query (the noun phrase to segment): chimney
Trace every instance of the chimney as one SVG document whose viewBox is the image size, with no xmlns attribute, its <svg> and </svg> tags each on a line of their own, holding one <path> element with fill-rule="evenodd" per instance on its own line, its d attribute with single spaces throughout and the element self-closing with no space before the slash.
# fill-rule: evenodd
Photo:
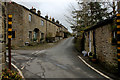
<svg viewBox="0 0 120 80">
<path fill-rule="evenodd" d="M 36 13 L 36 9 L 32 7 L 32 9 L 29 9 L 33 12 Z"/>
<path fill-rule="evenodd" d="M 52 18 L 52 21 L 55 22 L 55 20 L 56 19 Z"/>
<path fill-rule="evenodd" d="M 41 13 L 39 9 L 37 12 L 37 13 L 40 17 L 41 15 Z"/>
<path fill-rule="evenodd" d="M 59 21 L 58 20 L 55 22 L 59 24 Z"/>
<path fill-rule="evenodd" d="M 51 16 L 50 17 L 50 21 L 52 21 Z"/>
<path fill-rule="evenodd" d="M 45 18 L 48 19 L 48 15 L 46 15 Z"/>
</svg>

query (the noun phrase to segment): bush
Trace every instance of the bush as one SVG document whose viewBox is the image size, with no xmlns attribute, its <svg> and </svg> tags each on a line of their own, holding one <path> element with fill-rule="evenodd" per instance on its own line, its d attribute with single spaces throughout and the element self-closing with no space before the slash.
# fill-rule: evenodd
<svg viewBox="0 0 120 80">
<path fill-rule="evenodd" d="M 2 80 L 22 80 L 22 78 L 19 74 L 18 72 L 12 71 L 11 70 L 6 68 L 7 69 L 2 70 Z"/>
<path fill-rule="evenodd" d="M 76 37 L 74 38 L 75 48 L 76 48 L 78 52 L 82 53 L 82 52 L 84 49 L 84 41 L 83 37 L 79 36 L 81 37 Z"/>
<path fill-rule="evenodd" d="M 48 37 L 47 36 L 46 41 L 52 43 L 55 41 L 55 38 L 53 37 Z"/>
</svg>

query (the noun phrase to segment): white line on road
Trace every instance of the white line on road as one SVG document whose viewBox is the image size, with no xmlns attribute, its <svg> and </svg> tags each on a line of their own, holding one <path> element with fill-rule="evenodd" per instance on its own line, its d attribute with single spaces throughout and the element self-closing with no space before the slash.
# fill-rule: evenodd
<svg viewBox="0 0 120 80">
<path fill-rule="evenodd" d="M 21 71 L 20 72 L 20 68 L 19 70 L 18 67 L 12 63 L 11 64 L 12 66 L 17 69 L 17 70 L 22 77 L 24 79 L 25 79 Z M 7 62 L 9 62 L 8 60 Z"/>
<path fill-rule="evenodd" d="M 114 80 L 112 79 L 106 75 L 96 69 L 90 65 L 84 60 L 79 56 L 78 56 L 82 61 L 83 62 L 89 67 L 101 75 L 110 80 Z"/>
<path fill-rule="evenodd" d="M 22 73 L 18 68 L 17 66 L 12 63 L 11 63 L 14 67 L 15 68 L 17 69 L 19 73 L 22 77 L 23 79 L 24 77 Z"/>
<path fill-rule="evenodd" d="M 22 70 L 26 67 L 24 66 L 20 69 Z"/>
</svg>

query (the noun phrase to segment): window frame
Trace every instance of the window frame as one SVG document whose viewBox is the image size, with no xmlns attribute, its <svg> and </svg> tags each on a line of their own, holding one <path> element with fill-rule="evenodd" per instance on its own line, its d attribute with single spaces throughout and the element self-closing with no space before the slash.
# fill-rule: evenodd
<svg viewBox="0 0 120 80">
<path fill-rule="evenodd" d="M 41 26 L 44 26 L 44 20 L 41 20 Z"/>
<path fill-rule="evenodd" d="M 15 30 L 12 31 L 12 39 L 15 39 L 16 38 L 16 31 Z M 15 35 L 13 36 L 13 35 Z M 13 34 L 14 33 L 14 34 Z"/>
<path fill-rule="evenodd" d="M 33 15 L 29 14 L 29 22 L 32 22 L 32 16 Z"/>
</svg>

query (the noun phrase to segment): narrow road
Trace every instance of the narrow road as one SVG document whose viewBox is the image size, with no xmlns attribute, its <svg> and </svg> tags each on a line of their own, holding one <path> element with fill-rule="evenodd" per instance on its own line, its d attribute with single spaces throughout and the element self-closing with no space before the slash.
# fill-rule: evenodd
<svg viewBox="0 0 120 80">
<path fill-rule="evenodd" d="M 105 80 L 105 78 L 100 75 L 85 65 L 77 56 L 77 54 L 78 54 L 74 48 L 73 39 L 74 38 L 68 38 L 60 43 L 56 46 L 50 49 L 39 51 L 40 50 L 35 51 L 33 50 L 29 51 L 25 50 L 20 50 L 12 51 L 13 53 L 12 52 L 13 57 L 12 58 L 12 62 L 19 67 L 22 71 L 25 77 L 25 78 L 29 78 L 27 79 L 30 80 L 30 78 L 32 78 L 31 80 L 42 78 L 69 78 L 76 79 L 80 80 L 77 78 L 85 79 L 89 79 L 89 78 L 97 80 Z"/>
</svg>

